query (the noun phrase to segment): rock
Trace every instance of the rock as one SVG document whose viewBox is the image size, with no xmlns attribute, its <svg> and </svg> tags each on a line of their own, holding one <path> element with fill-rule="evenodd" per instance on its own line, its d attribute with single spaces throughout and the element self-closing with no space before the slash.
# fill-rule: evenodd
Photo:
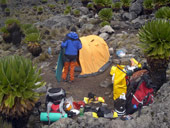
<svg viewBox="0 0 170 128">
<path fill-rule="evenodd" d="M 50 126 L 49 128 L 67 128 L 67 125 L 72 123 L 75 121 L 73 119 L 69 118 L 63 118 L 55 122 L 51 125 Z"/>
<path fill-rule="evenodd" d="M 35 89 L 34 91 L 38 93 L 46 93 L 47 89 L 46 86 L 42 86 L 42 87 Z"/>
<path fill-rule="evenodd" d="M 143 7 L 143 0 L 137 0 L 133 3 L 132 4 L 129 9 L 130 14 L 131 13 L 134 12 L 137 16 L 142 13 Z"/>
<path fill-rule="evenodd" d="M 115 32 L 111 26 L 109 25 L 107 25 L 105 26 L 100 29 L 100 33 L 106 33 L 111 34 Z"/>
<path fill-rule="evenodd" d="M 64 28 L 68 28 L 71 27 L 74 23 L 75 25 L 76 21 L 75 18 L 74 18 L 70 16 L 57 15 L 55 16 L 50 18 L 42 22 L 35 23 L 36 26 L 40 26 L 41 25 L 45 27 L 56 29 L 66 27 Z"/>
<path fill-rule="evenodd" d="M 137 14 L 135 12 L 131 12 L 129 13 L 125 12 L 124 14 L 123 12 L 122 19 L 125 20 L 132 20 L 136 18 L 137 18 Z"/>
<path fill-rule="evenodd" d="M 110 86 L 111 85 L 113 84 L 111 82 L 107 80 L 106 82 L 106 80 L 102 82 L 101 81 L 100 86 L 106 88 Z"/>
<path fill-rule="evenodd" d="M 102 34 L 98 35 L 106 41 L 109 37 L 109 34 L 107 33 L 100 33 Z"/>
<path fill-rule="evenodd" d="M 80 11 L 81 15 L 87 15 L 89 13 L 89 9 L 86 7 L 79 7 L 78 10 Z"/>
<path fill-rule="evenodd" d="M 113 63 L 116 64 L 120 64 L 121 63 L 120 59 L 113 59 Z"/>
<path fill-rule="evenodd" d="M 121 58 L 120 60 L 120 64 L 123 65 L 130 65 L 130 58 Z"/>
<path fill-rule="evenodd" d="M 109 52 L 111 56 L 112 54 L 113 56 L 114 50 L 113 48 L 109 48 Z"/>
<path fill-rule="evenodd" d="M 145 19 L 142 19 L 138 17 L 139 18 L 137 18 L 133 20 L 132 19 L 133 26 L 135 29 L 139 29 L 141 26 L 145 24 Z"/>
<path fill-rule="evenodd" d="M 85 24 L 82 26 L 82 30 L 87 30 L 92 31 L 94 27 L 94 25 L 92 24 Z"/>
</svg>

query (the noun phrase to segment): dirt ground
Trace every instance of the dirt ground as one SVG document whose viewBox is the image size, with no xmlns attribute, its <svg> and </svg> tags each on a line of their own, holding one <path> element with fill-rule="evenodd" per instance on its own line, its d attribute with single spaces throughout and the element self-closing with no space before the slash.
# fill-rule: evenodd
<svg viewBox="0 0 170 128">
<path fill-rule="evenodd" d="M 87 97 L 89 92 L 91 92 L 94 94 L 98 97 L 99 96 L 104 97 L 105 101 L 108 106 L 108 108 L 113 109 L 113 97 L 112 95 L 113 87 L 111 84 L 109 87 L 105 88 L 101 87 L 100 84 L 102 82 L 109 79 L 111 82 L 111 77 L 109 73 L 110 73 L 111 65 L 110 66 L 107 70 L 100 74 L 95 76 L 85 78 L 81 78 L 75 77 L 75 79 L 73 83 L 63 82 L 64 81 L 58 82 L 57 81 L 55 75 L 55 68 L 57 60 L 57 56 L 59 55 L 56 55 L 54 56 L 47 61 L 51 64 L 43 68 L 42 72 L 44 75 L 43 74 L 43 79 L 47 84 L 47 86 L 50 82 L 52 85 L 52 87 L 57 87 L 55 88 L 61 87 L 64 89 L 65 89 L 67 97 L 68 97 L 72 96 L 74 101 L 83 101 L 84 97 Z M 75 72 L 75 75 L 78 75 L 79 73 L 80 72 Z M 102 104 L 97 104 L 100 105 Z"/>
</svg>

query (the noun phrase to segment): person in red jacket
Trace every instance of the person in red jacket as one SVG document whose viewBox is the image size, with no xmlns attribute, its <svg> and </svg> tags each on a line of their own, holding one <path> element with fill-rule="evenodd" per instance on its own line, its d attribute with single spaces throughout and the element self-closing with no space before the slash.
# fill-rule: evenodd
<svg viewBox="0 0 170 128">
<path fill-rule="evenodd" d="M 78 35 L 76 32 L 76 28 L 74 26 L 71 30 L 71 32 L 67 34 L 65 40 L 61 43 L 61 47 L 64 48 L 65 48 L 64 67 L 64 72 L 62 74 L 62 78 L 65 82 L 66 81 L 67 75 L 69 71 L 69 67 L 70 69 L 70 81 L 68 82 L 73 82 L 74 80 L 74 71 L 76 63 L 76 59 L 77 59 L 78 52 L 82 47 L 82 45 Z"/>
</svg>

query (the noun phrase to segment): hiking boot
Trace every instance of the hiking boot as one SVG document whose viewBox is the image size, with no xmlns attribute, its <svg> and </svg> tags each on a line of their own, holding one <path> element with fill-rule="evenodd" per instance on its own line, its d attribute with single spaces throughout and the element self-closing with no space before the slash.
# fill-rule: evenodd
<svg viewBox="0 0 170 128">
<path fill-rule="evenodd" d="M 69 82 L 67 80 L 63 79 L 63 82 Z"/>
<path fill-rule="evenodd" d="M 73 80 L 70 80 L 67 82 L 72 83 L 73 83 Z"/>
</svg>

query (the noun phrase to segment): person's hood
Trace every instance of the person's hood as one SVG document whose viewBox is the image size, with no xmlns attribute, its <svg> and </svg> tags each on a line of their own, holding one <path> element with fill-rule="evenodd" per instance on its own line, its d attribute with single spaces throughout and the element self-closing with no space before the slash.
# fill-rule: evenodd
<svg viewBox="0 0 170 128">
<path fill-rule="evenodd" d="M 70 34 L 69 32 L 67 36 L 72 39 L 78 39 L 79 38 L 77 33 L 73 32 L 70 32 Z"/>
</svg>

